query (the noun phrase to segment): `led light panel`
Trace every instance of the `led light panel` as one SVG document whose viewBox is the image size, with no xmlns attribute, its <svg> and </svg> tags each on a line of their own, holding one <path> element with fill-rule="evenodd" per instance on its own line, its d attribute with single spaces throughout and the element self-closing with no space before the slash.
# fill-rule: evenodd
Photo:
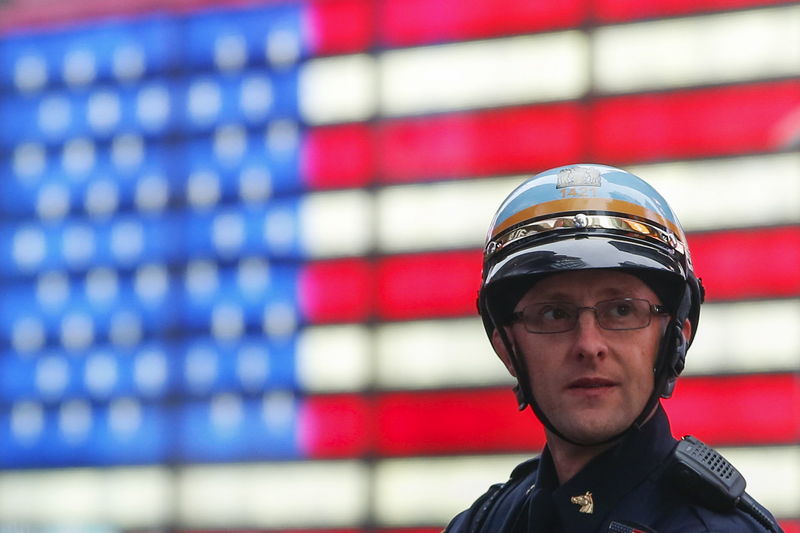
<svg viewBox="0 0 800 533">
<path fill-rule="evenodd" d="M 556 28 L 573 27 L 583 20 L 583 6 L 579 0 L 565 0 L 556 4 L 543 4 L 521 0 L 494 0 L 490 2 L 462 3 L 457 10 L 453 10 L 447 0 L 387 0 L 379 11 L 383 42 L 391 46 L 405 46 L 445 40 L 466 40 L 485 37 L 536 32 Z"/>
<path fill-rule="evenodd" d="M 800 90 L 800 82 L 792 78 L 785 81 L 730 85 L 708 88 L 607 97 L 596 100 L 593 110 L 593 128 L 605 134 L 592 137 L 593 158 L 607 162 L 645 162 L 657 160 L 722 156 L 789 149 L 794 141 L 784 131 L 787 121 L 796 112 Z M 737 113 L 730 113 L 730 109 L 736 109 Z"/>
<path fill-rule="evenodd" d="M 691 13 L 703 13 L 723 11 L 736 8 L 755 7 L 768 7 L 776 4 L 793 3 L 794 0 L 738 0 L 735 6 L 725 2 L 719 3 L 714 0 L 699 2 L 686 2 L 682 0 L 655 0 L 644 5 L 636 0 L 600 0 L 595 6 L 595 14 L 601 22 L 616 22 L 655 18 L 663 18 Z"/>
<path fill-rule="evenodd" d="M 303 248 L 310 257 L 330 257 L 356 255 L 363 255 L 369 251 L 373 243 L 374 209 L 372 196 L 365 190 L 347 190 L 341 191 L 309 194 L 302 201 L 299 212 L 300 238 Z"/>
<path fill-rule="evenodd" d="M 302 67 L 299 84 L 300 111 L 305 119 L 311 124 L 321 124 L 369 119 L 377 108 L 376 93 L 377 83 L 374 58 L 367 55 L 351 55 L 316 59 L 308 62 Z"/>
<path fill-rule="evenodd" d="M 378 385 L 388 388 L 429 388 L 482 385 L 492 386 L 510 383 L 508 373 L 492 350 L 479 318 L 443 321 L 424 321 L 389 323 L 380 326 L 376 332 L 377 374 Z M 800 301 L 795 299 L 703 305 L 702 325 L 688 354 L 684 375 L 736 374 L 755 371 L 800 372 L 800 334 L 793 325 L 800 323 Z"/>
<path fill-rule="evenodd" d="M 313 327 L 307 328 L 300 333 L 297 346 L 297 368 L 298 380 L 305 391 L 344 391 L 363 390 L 371 384 L 371 338 L 370 331 L 362 325 L 341 325 L 339 326 Z"/>
<path fill-rule="evenodd" d="M 789 6 L 776 8 L 670 20 L 662 20 L 617 26 L 599 27 L 591 39 L 595 55 L 594 84 L 600 91 L 610 93 L 681 87 L 694 85 L 728 83 L 755 79 L 788 77 L 800 75 L 800 6 Z"/>
<path fill-rule="evenodd" d="M 532 422 L 532 412 L 519 413 L 515 396 L 510 387 L 483 389 L 385 392 L 378 397 L 376 419 L 379 425 L 377 448 L 383 455 L 405 456 L 497 451 L 512 452 L 544 446 L 545 438 L 542 426 Z M 708 377 L 684 377 L 679 380 L 675 394 L 664 405 L 676 434 L 692 433 L 714 446 L 739 444 L 747 445 L 794 444 L 797 434 L 796 421 L 800 415 L 800 393 L 793 373 Z M 774 405 L 786 406 L 775 410 Z M 728 416 L 735 411 L 736 417 Z"/>
<path fill-rule="evenodd" d="M 176 356 L 171 347 L 144 343 L 134 347 L 98 345 L 86 350 L 68 349 L 52 349 L 35 352 L 5 352 L 0 363 L 2 371 L 0 398 L 11 403 L 28 400 L 43 400 L 49 402 L 78 397 L 104 401 L 121 397 L 160 398 L 175 387 L 176 372 L 171 367 Z"/>
<path fill-rule="evenodd" d="M 273 529 L 321 526 L 339 527 L 354 525 L 365 517 L 368 485 L 368 471 L 362 463 L 346 462 L 231 465 L 185 468 L 178 472 L 177 486 L 179 502 L 178 519 L 180 524 L 187 528 L 232 527 Z"/>
<path fill-rule="evenodd" d="M 323 459 L 346 458 L 359 457 L 374 448 L 373 437 L 368 428 L 374 423 L 376 414 L 373 401 L 361 394 L 327 394 L 307 397 L 299 416 L 299 439 L 300 447 L 305 456 Z"/>
<path fill-rule="evenodd" d="M 0 6 L 0 380 L 0 523 L 6 529 L 67 529 L 89 533 L 137 530 L 385 531 L 408 527 L 433 533 L 520 460 L 544 447 L 545 433 L 529 413 L 517 413 L 510 375 L 494 353 L 475 312 L 484 232 L 497 205 L 517 183 L 542 169 L 587 160 L 618 164 L 642 175 L 667 197 L 683 223 L 708 294 L 699 332 L 673 399 L 664 402 L 676 434 L 692 433 L 725 450 L 749 477 L 751 491 L 791 525 L 800 517 L 797 433 L 800 356 L 800 157 L 800 49 L 797 1 L 738 0 L 738 9 L 714 1 L 659 0 L 635 7 L 629 0 L 534 2 L 527 0 L 383 0 L 304 0 L 283 5 L 164 0 L 155 14 L 150 0 L 132 0 L 121 7 L 77 0 L 38 10 L 31 0 Z"/>
<path fill-rule="evenodd" d="M 99 470 L 81 469 L 16 472 L 5 472 L 0 475 L 0 515 L 5 523 L 25 523 L 40 527 L 65 526 L 73 527 L 88 526 L 99 523 L 107 523 L 126 528 L 146 528 L 168 523 L 172 513 L 169 502 L 174 489 L 174 482 L 171 473 L 165 468 L 140 468 Z"/>
<path fill-rule="evenodd" d="M 327 2 L 316 4 L 313 9 L 304 11 L 304 25 L 308 30 L 309 34 L 308 39 L 314 51 L 321 55 L 349 53 L 366 50 L 373 43 L 375 16 L 378 11 L 372 2 L 360 0 L 343 0 L 345 1 Z"/>
<path fill-rule="evenodd" d="M 533 450 L 530 457 L 520 455 L 386 460 L 378 465 L 375 472 L 376 510 L 377 518 L 381 525 L 394 527 L 413 526 L 429 523 L 445 523 L 458 512 L 465 509 L 494 483 L 506 478 L 516 465 L 534 455 Z"/>
<path fill-rule="evenodd" d="M 373 274 L 371 265 L 366 261 L 359 258 L 310 263 L 300 279 L 299 305 L 303 313 L 311 322 L 324 324 L 366 320 L 372 314 L 374 307 L 371 295 L 373 288 Z"/>
<path fill-rule="evenodd" d="M 706 297 L 710 300 L 719 300 L 795 297 L 800 290 L 800 279 L 797 275 L 800 270 L 800 226 L 791 225 L 759 230 L 740 230 L 688 235 L 689 246 L 692 251 L 694 265 L 700 276 L 705 277 Z M 764 275 L 763 268 L 758 259 L 769 258 L 769 275 Z"/>
<path fill-rule="evenodd" d="M 485 492 L 490 485 L 506 478 L 517 464 L 535 455 L 536 451 L 527 456 L 519 455 L 389 460 L 379 465 L 376 471 L 377 503 L 378 519 L 382 525 L 394 527 L 415 526 L 426 523 L 446 523 L 457 513 L 469 507 L 477 497 Z M 724 449 L 718 450 L 744 474 L 748 482 L 748 492 L 779 516 L 793 516 L 800 512 L 800 447 L 783 447 Z"/>
<path fill-rule="evenodd" d="M 510 178 L 476 179 L 420 185 L 395 186 L 379 189 L 375 198 L 379 247 L 385 252 L 399 252 L 423 249 L 481 247 L 485 232 L 497 206 L 513 188 L 524 180 L 523 176 Z"/>
<path fill-rule="evenodd" d="M 562 102 L 514 108 L 506 108 L 470 113 L 458 113 L 385 121 L 380 129 L 375 153 L 381 170 L 381 180 L 385 183 L 404 183 L 465 176 L 484 176 L 525 172 L 533 168 L 548 168 L 580 159 L 582 147 L 580 132 L 585 130 L 582 108 L 577 102 Z M 461 139 L 457 142 L 463 149 L 453 150 L 452 139 Z"/>
<path fill-rule="evenodd" d="M 388 320 L 456 316 L 463 316 L 474 312 L 475 296 L 479 283 L 481 256 L 478 250 L 472 251 L 442 252 L 427 254 L 413 254 L 398 256 L 388 256 L 379 263 L 376 274 L 377 290 L 377 309 L 381 319 Z"/>
<path fill-rule="evenodd" d="M 187 21 L 184 40 L 186 59 L 192 68 L 199 70 L 211 67 L 223 73 L 236 72 L 250 64 L 267 65 L 272 71 L 289 70 L 307 52 L 305 44 L 307 37 L 302 19 L 303 11 L 293 6 L 273 6 L 265 10 L 225 10 L 197 13 Z"/>
<path fill-rule="evenodd" d="M 267 120 L 299 116 L 297 91 L 298 81 L 296 71 L 281 71 L 267 75 L 258 71 L 230 74 L 224 77 L 202 75 L 186 80 L 179 90 L 184 100 L 185 110 L 180 116 L 184 118 L 186 127 L 192 130 L 205 130 L 209 128 L 232 123 L 240 123 L 260 125 Z"/>
<path fill-rule="evenodd" d="M 747 481 L 747 492 L 770 510 L 776 517 L 789 516 L 797 516 L 800 512 L 800 446 L 786 446 L 785 447 L 757 448 L 748 447 L 723 449 L 719 452 L 741 472 Z"/>
<path fill-rule="evenodd" d="M 630 171 L 644 178 L 668 199 L 686 231 L 697 231 L 736 227 L 794 224 L 800 222 L 800 182 L 797 178 L 800 173 L 800 156 L 796 152 L 770 155 L 718 159 L 705 161 L 681 161 L 628 167 Z"/>
<path fill-rule="evenodd" d="M 420 321 L 384 324 L 377 329 L 376 342 L 376 381 L 381 388 L 396 389 L 478 386 L 512 384 L 512 379 L 503 365 L 493 352 L 479 319 L 459 319 L 448 321 Z"/>
<path fill-rule="evenodd" d="M 160 75 L 177 65 L 177 55 L 170 45 L 175 37 L 175 26 L 164 17 L 147 17 L 122 22 L 85 25 L 78 31 L 54 31 L 30 34 L 19 34 L 10 39 L 0 55 L 0 86 L 12 87 L 24 93 L 36 93 L 51 84 L 66 83 L 72 86 L 84 86 L 91 82 L 135 82 L 148 75 Z M 14 16 L 3 13 L 3 21 L 11 20 Z M 16 23 L 15 31 L 30 24 Z M 56 17 L 64 14 L 55 9 Z"/>
<path fill-rule="evenodd" d="M 380 57 L 381 93 L 381 109 L 384 114 L 397 115 L 577 98 L 588 88 L 587 71 L 588 51 L 584 35 L 579 32 L 564 32 L 537 36 L 514 37 L 481 42 L 472 42 L 386 52 Z M 543 72 L 548 74 L 543 82 Z"/>
<path fill-rule="evenodd" d="M 760 225 L 764 226 L 794 223 L 800 221 L 800 183 L 794 178 L 800 171 L 800 156 L 793 154 L 771 155 L 701 161 L 688 161 L 648 165 L 630 166 L 629 170 L 647 179 L 666 197 L 675 200 L 671 203 L 686 231 L 691 231 Z M 375 212 L 378 222 L 378 242 L 382 250 L 390 252 L 424 249 L 474 247 L 482 245 L 482 237 L 495 208 L 510 190 L 524 180 L 524 175 L 509 178 L 475 179 L 431 184 L 388 187 L 378 190 L 375 200 Z M 340 195 L 341 201 L 335 204 L 336 196 L 330 196 L 331 212 L 339 208 L 342 215 L 353 216 L 365 212 L 366 207 L 345 203 L 346 195 Z M 349 232 L 341 232 L 319 241 L 337 243 L 333 248 L 347 250 L 337 241 L 347 235 L 356 235 L 365 224 L 354 221 L 348 224 Z M 323 229 L 328 225 L 304 221 L 303 227 Z M 758 176 L 768 176 L 773 187 L 763 187 Z"/>
<path fill-rule="evenodd" d="M 87 470 L 5 473 L 0 477 L 0 512 L 5 520 L 24 522 L 44 526 L 58 524 L 78 527 L 106 521 L 128 528 L 145 528 L 167 523 L 171 517 L 167 503 L 177 489 L 181 495 L 181 512 L 178 524 L 182 527 L 214 527 L 291 527 L 305 511 L 303 501 L 309 499 L 309 490 L 320 493 L 313 522 L 345 527 L 357 523 L 363 516 L 367 475 L 362 466 L 349 462 L 305 464 L 193 467 L 181 469 L 175 474 L 161 468 L 111 469 L 102 474 Z M 379 463 L 375 473 L 376 508 L 378 521 L 382 527 L 412 526 L 427 523 L 443 523 L 468 506 L 493 483 L 506 477 L 516 465 L 538 452 L 532 451 L 530 455 L 520 455 L 388 460 Z M 725 448 L 718 450 L 741 471 L 748 481 L 748 492 L 779 516 L 790 516 L 797 513 L 800 493 L 800 448 L 791 446 L 763 448 Z"/>
<path fill-rule="evenodd" d="M 729 227 L 764 226 L 797 223 L 800 219 L 800 182 L 795 178 L 800 172 L 800 155 L 789 153 L 702 161 L 685 161 L 625 167 L 649 182 L 670 201 L 686 231 L 720 229 Z M 502 178 L 461 180 L 424 185 L 393 186 L 379 189 L 375 197 L 379 247 L 385 252 L 399 252 L 420 249 L 482 247 L 484 234 L 496 207 L 509 191 L 522 182 L 526 176 Z M 769 176 L 770 187 L 763 187 L 762 176 Z"/>
<path fill-rule="evenodd" d="M 701 326 L 688 354 L 685 372 L 689 374 L 700 374 L 784 371 L 800 373 L 800 331 L 794 326 L 800 322 L 800 299 L 705 305 L 702 310 Z"/>
</svg>

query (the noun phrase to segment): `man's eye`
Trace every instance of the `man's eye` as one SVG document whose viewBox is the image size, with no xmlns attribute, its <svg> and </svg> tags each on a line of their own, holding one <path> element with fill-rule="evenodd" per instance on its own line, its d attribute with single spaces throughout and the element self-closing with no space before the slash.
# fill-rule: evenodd
<svg viewBox="0 0 800 533">
<path fill-rule="evenodd" d="M 564 307 L 554 306 L 550 306 L 544 309 L 543 308 L 541 315 L 546 320 L 565 320 L 570 318 L 571 314 L 569 310 Z"/>
<path fill-rule="evenodd" d="M 613 315 L 622 317 L 630 315 L 633 311 L 632 306 L 628 303 L 618 303 L 612 307 L 611 311 Z"/>
</svg>

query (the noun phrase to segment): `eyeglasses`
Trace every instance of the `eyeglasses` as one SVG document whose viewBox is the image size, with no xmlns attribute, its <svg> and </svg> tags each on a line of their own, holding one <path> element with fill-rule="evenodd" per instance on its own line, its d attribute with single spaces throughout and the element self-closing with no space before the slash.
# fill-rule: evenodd
<svg viewBox="0 0 800 533">
<path fill-rule="evenodd" d="M 528 305 L 523 309 L 512 314 L 512 319 L 522 323 L 526 331 L 539 334 L 556 333 L 569 331 L 576 327 L 581 310 L 593 310 L 599 326 L 604 329 L 611 330 L 629 330 L 645 328 L 650 325 L 652 315 L 665 315 L 670 313 L 664 305 L 651 304 L 648 300 L 633 298 L 617 298 L 598 302 L 593 306 L 578 306 L 569 302 L 541 302 Z"/>
</svg>

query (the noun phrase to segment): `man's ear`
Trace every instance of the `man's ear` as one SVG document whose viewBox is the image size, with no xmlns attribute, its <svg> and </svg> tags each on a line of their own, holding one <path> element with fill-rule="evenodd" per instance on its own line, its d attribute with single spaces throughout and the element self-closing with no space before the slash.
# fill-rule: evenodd
<svg viewBox="0 0 800 533">
<path fill-rule="evenodd" d="M 492 332 L 491 341 L 492 346 L 495 352 L 501 360 L 511 375 L 516 378 L 516 374 L 511 360 L 511 356 L 508 351 L 506 346 L 498 330 L 496 329 Z M 510 336 L 510 331 L 506 328 L 506 335 Z"/>
<path fill-rule="evenodd" d="M 692 337 L 692 325 L 688 317 L 684 322 L 682 332 L 686 346 L 689 342 Z"/>
</svg>

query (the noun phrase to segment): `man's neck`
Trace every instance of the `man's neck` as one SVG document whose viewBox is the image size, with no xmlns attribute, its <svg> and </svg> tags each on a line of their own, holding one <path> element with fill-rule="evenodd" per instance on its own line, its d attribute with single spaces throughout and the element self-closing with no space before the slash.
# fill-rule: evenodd
<svg viewBox="0 0 800 533">
<path fill-rule="evenodd" d="M 565 483 L 579 472 L 593 459 L 615 445 L 617 441 L 596 446 L 578 446 L 565 441 L 546 430 L 547 438 L 547 445 L 550 451 L 560 485 Z"/>
<path fill-rule="evenodd" d="M 564 483 L 573 477 L 579 472 L 594 458 L 617 444 L 623 437 L 610 442 L 595 446 L 581 446 L 570 443 L 564 440 L 545 428 L 546 439 L 553 461 L 560 484 Z M 661 404 L 657 402 L 647 416 L 645 422 L 650 421 Z"/>
</svg>

